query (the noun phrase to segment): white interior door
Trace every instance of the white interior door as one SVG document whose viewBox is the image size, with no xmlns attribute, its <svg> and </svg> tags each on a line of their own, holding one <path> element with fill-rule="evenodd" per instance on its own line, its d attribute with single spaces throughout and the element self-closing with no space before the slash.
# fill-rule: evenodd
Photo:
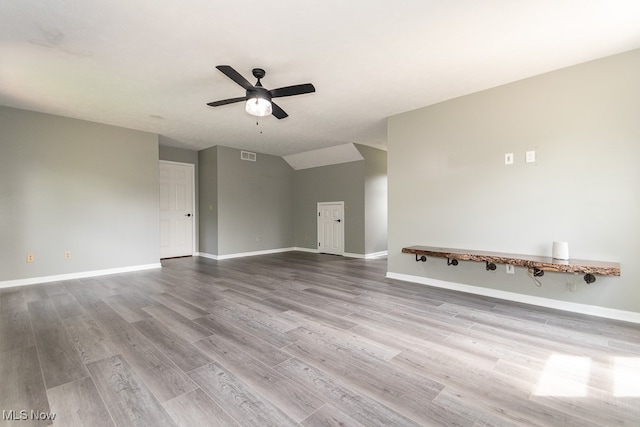
<svg viewBox="0 0 640 427">
<path fill-rule="evenodd" d="M 194 165 L 174 162 L 160 161 L 160 184 L 159 193 L 160 215 L 160 257 L 164 258 L 193 255 L 194 243 Z"/>
<path fill-rule="evenodd" d="M 343 255 L 344 251 L 344 202 L 323 202 L 318 204 L 318 252 L 339 255 Z"/>
</svg>

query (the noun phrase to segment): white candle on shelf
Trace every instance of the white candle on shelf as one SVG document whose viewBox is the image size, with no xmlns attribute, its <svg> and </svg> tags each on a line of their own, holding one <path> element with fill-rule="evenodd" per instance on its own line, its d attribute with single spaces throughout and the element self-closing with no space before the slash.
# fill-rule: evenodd
<svg viewBox="0 0 640 427">
<path fill-rule="evenodd" d="M 554 241 L 552 248 L 552 258 L 562 260 L 568 260 L 569 256 L 568 243 L 560 241 Z"/>
</svg>

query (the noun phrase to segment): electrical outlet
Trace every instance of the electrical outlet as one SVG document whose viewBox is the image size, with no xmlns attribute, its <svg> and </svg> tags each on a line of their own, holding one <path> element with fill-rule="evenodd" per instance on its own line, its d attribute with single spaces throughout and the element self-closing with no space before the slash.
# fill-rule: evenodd
<svg viewBox="0 0 640 427">
<path fill-rule="evenodd" d="M 535 163 L 536 159 L 536 152 L 534 151 L 527 151 L 525 156 L 526 160 L 526 163 Z"/>
<path fill-rule="evenodd" d="M 510 165 L 514 163 L 514 154 L 512 153 L 506 153 L 505 156 L 505 165 Z"/>
<path fill-rule="evenodd" d="M 35 257 L 33 253 L 27 253 L 26 258 L 26 262 L 29 263 L 33 263 L 35 259 Z"/>
<path fill-rule="evenodd" d="M 71 258 L 71 252 L 69 251 L 65 251 L 64 254 L 64 259 L 66 260 L 70 260 Z"/>
<path fill-rule="evenodd" d="M 570 292 L 575 292 L 577 289 L 577 283 L 579 279 L 579 277 L 578 273 L 574 273 L 573 278 L 574 279 L 570 281 L 568 280 L 566 284 L 567 288 Z"/>
<path fill-rule="evenodd" d="M 506 273 L 509 274 L 515 274 L 515 269 L 514 265 L 508 264 L 506 264 Z"/>
</svg>

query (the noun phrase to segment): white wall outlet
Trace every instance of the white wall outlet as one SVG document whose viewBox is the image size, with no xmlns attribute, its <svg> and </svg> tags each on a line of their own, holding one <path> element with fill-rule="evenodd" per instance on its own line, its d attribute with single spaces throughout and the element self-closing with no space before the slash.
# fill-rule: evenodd
<svg viewBox="0 0 640 427">
<path fill-rule="evenodd" d="M 526 157 L 526 163 L 535 163 L 536 159 L 536 155 L 535 151 L 527 151 L 526 154 L 525 159 Z"/>
<path fill-rule="evenodd" d="M 71 260 L 71 252 L 69 251 L 65 251 L 64 254 L 64 259 L 67 260 Z"/>
<path fill-rule="evenodd" d="M 33 263 L 35 259 L 35 257 L 33 253 L 27 253 L 26 258 L 26 262 L 29 263 Z"/>
<path fill-rule="evenodd" d="M 515 266 L 510 264 L 506 264 L 506 273 L 509 274 L 515 274 Z"/>
<path fill-rule="evenodd" d="M 504 158 L 505 162 L 505 165 L 510 165 L 514 163 L 514 154 L 512 153 L 506 153 Z"/>
</svg>

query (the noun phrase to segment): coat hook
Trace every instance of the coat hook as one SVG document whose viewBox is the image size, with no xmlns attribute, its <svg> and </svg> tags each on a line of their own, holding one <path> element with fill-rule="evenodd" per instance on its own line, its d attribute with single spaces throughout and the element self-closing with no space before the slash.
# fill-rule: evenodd
<svg viewBox="0 0 640 427">
<path fill-rule="evenodd" d="M 458 260 L 456 259 L 450 260 L 452 259 L 447 258 L 447 265 L 451 265 L 456 266 L 458 265 Z"/>
<path fill-rule="evenodd" d="M 426 262 L 427 259 L 425 255 L 423 255 L 419 257 L 418 254 L 415 254 L 416 262 Z"/>
<path fill-rule="evenodd" d="M 588 284 L 594 283 L 596 281 L 596 277 L 592 274 L 588 273 L 584 275 L 584 281 Z"/>
<path fill-rule="evenodd" d="M 487 271 L 491 271 L 496 270 L 496 264 L 492 262 L 486 261 L 486 269 Z"/>
</svg>

